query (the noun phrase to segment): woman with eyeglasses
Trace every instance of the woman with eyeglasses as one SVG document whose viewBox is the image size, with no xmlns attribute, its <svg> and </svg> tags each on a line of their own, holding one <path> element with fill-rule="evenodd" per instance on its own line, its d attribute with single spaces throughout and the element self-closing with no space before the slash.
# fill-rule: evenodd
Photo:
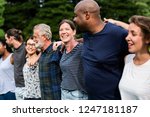
<svg viewBox="0 0 150 117">
<path fill-rule="evenodd" d="M 24 100 L 40 100 L 41 98 L 40 84 L 39 77 L 39 70 L 38 61 L 40 54 L 38 53 L 37 55 L 37 50 L 35 46 L 35 42 L 34 42 L 32 37 L 31 37 L 27 40 L 26 47 L 27 54 L 26 57 L 26 62 L 23 68 L 23 72 L 25 83 L 25 89 L 24 96 Z"/>
</svg>

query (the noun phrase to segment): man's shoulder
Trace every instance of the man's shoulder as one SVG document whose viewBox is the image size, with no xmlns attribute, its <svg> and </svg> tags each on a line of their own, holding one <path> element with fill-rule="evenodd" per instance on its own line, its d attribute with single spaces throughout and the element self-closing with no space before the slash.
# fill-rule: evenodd
<svg viewBox="0 0 150 117">
<path fill-rule="evenodd" d="M 117 31 L 121 33 L 122 31 L 122 33 L 126 33 L 129 32 L 125 29 L 121 27 L 111 23 L 107 23 L 107 29 L 109 29 L 111 31 L 115 31 L 116 32 Z"/>
<path fill-rule="evenodd" d="M 111 23 L 106 24 L 108 25 L 105 31 L 107 33 L 110 35 L 112 35 L 114 37 L 120 37 L 125 38 L 127 36 L 128 32 L 127 30 L 121 27 Z"/>
</svg>

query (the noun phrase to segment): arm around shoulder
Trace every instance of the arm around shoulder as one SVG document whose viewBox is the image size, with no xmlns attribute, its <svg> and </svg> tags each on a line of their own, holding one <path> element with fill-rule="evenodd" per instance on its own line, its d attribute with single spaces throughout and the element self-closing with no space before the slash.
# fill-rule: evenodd
<svg viewBox="0 0 150 117">
<path fill-rule="evenodd" d="M 104 18 L 104 22 L 109 22 L 114 24 L 118 26 L 120 26 L 127 30 L 128 30 L 129 24 L 126 23 L 121 21 L 112 19 L 108 19 Z"/>
</svg>

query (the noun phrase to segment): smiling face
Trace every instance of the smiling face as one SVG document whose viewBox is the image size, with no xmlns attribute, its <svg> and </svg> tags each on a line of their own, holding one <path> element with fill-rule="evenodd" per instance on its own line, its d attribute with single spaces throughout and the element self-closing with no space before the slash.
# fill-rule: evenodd
<svg viewBox="0 0 150 117">
<path fill-rule="evenodd" d="M 59 30 L 59 35 L 62 42 L 67 43 L 73 39 L 74 39 L 75 33 L 76 35 L 76 30 L 73 30 L 69 24 L 65 22 L 61 24 Z"/>
<path fill-rule="evenodd" d="M 146 44 L 146 40 L 144 40 L 144 38 L 142 37 L 144 37 L 140 27 L 139 28 L 136 24 L 132 23 L 129 25 L 129 29 L 128 36 L 127 35 L 126 40 L 128 44 L 128 48 L 129 52 L 134 53 L 145 51 L 147 51 Z"/>
<path fill-rule="evenodd" d="M 35 40 L 30 39 L 27 41 L 26 50 L 29 55 L 32 55 L 36 53 L 36 49 L 35 44 L 37 44 L 33 41 Z"/>
</svg>

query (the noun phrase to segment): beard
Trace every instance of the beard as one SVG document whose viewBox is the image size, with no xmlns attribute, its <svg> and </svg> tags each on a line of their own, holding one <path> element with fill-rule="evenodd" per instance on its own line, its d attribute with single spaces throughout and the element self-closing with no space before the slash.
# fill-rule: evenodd
<svg viewBox="0 0 150 117">
<path fill-rule="evenodd" d="M 12 48 L 14 47 L 13 44 L 7 43 L 8 46 Z"/>
<path fill-rule="evenodd" d="M 88 28 L 87 29 L 85 25 L 79 25 L 81 26 L 77 25 L 76 24 L 77 33 L 79 34 L 80 33 L 84 33 L 89 31 L 87 30 Z"/>
<path fill-rule="evenodd" d="M 45 44 L 41 41 L 39 41 L 35 46 L 38 51 L 41 51 L 44 45 Z"/>
</svg>

